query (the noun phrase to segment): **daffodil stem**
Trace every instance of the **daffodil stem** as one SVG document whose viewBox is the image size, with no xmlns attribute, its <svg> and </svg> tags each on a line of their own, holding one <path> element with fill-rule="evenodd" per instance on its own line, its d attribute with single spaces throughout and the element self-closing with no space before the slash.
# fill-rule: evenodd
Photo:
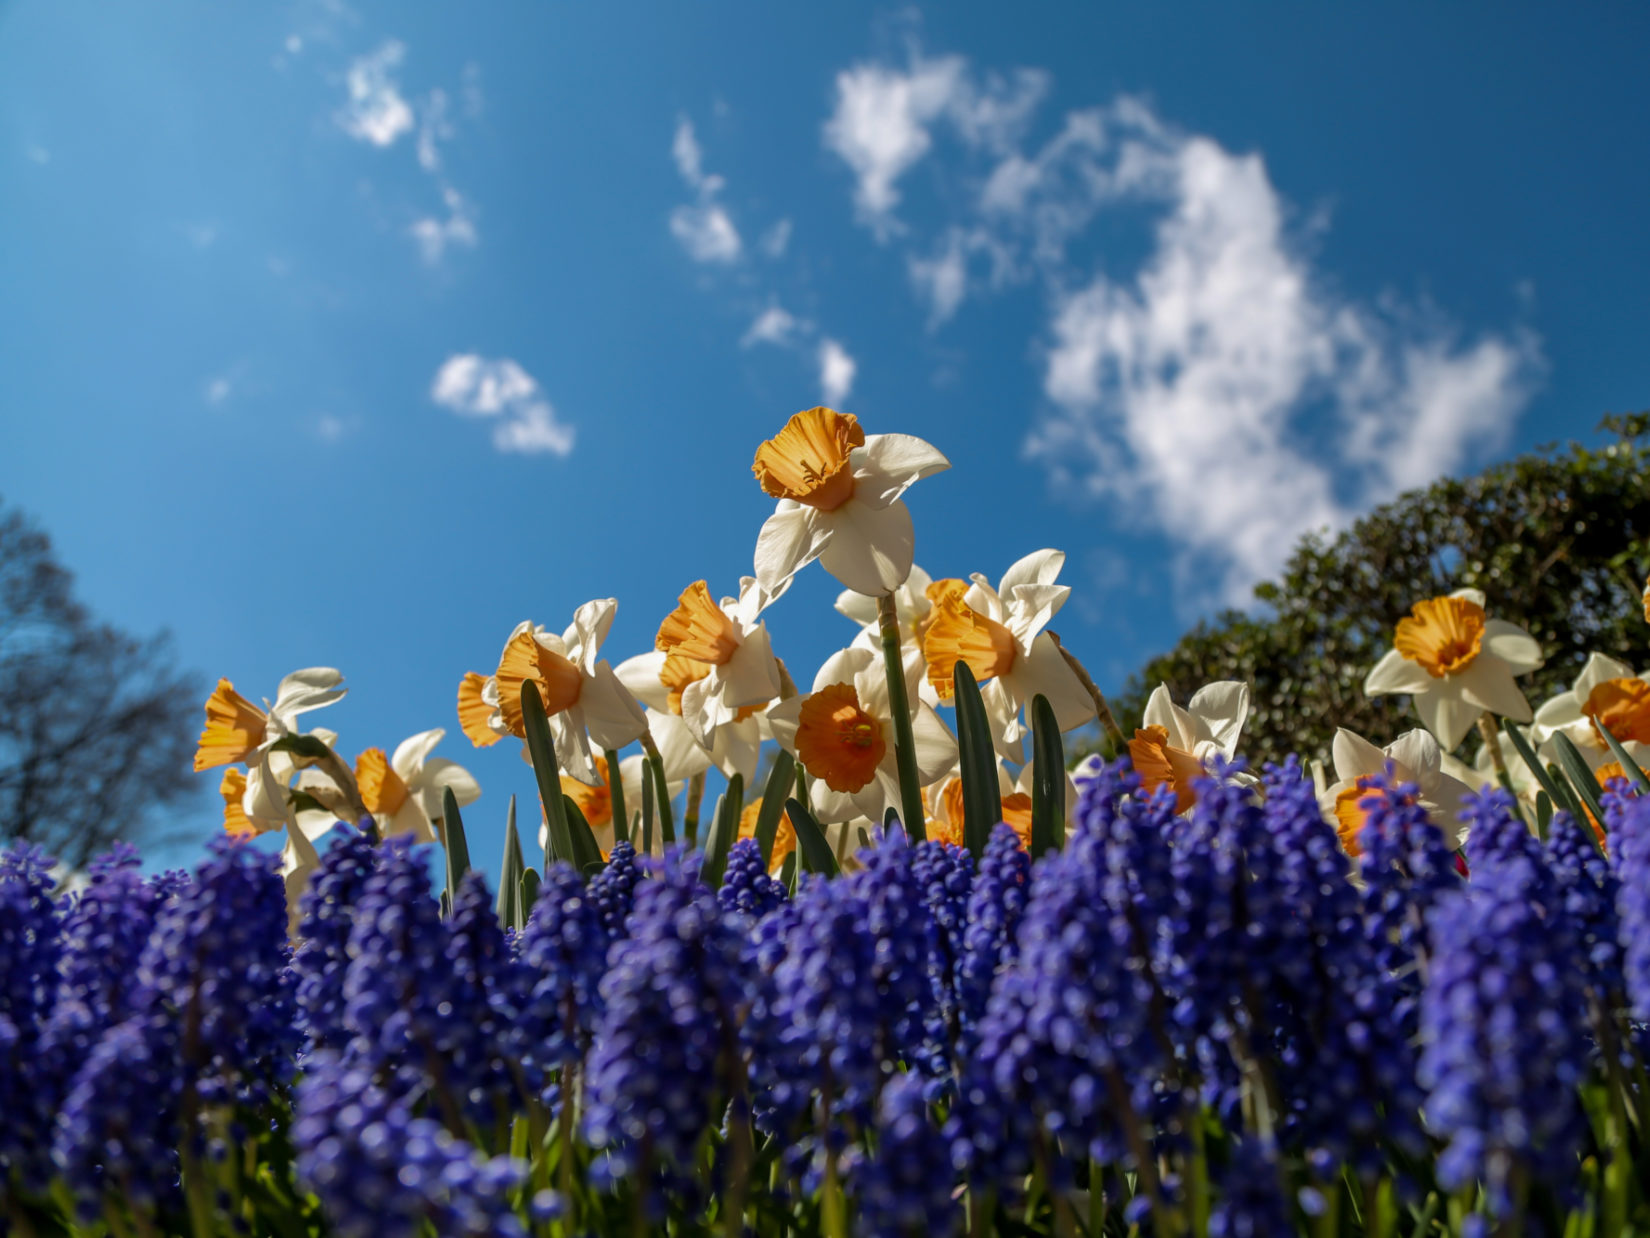
<svg viewBox="0 0 1650 1238">
<path fill-rule="evenodd" d="M 1477 726 L 1496 773 L 1498 782 L 1516 801 L 1517 796 L 1500 742 L 1499 727 L 1493 714 L 1486 710 L 1481 713 L 1477 721 Z"/>
<path fill-rule="evenodd" d="M 692 775 L 689 780 L 684 809 L 683 836 L 685 842 L 691 847 L 696 842 L 706 774 L 702 771 Z"/>
<path fill-rule="evenodd" d="M 604 750 L 604 758 L 606 762 L 610 794 L 611 816 L 614 824 L 616 841 L 635 841 L 628 838 L 630 821 L 626 808 L 623 784 L 618 756 L 616 750 L 610 748 Z"/>
<path fill-rule="evenodd" d="M 1126 751 L 1127 740 L 1113 714 L 1105 697 L 1083 665 L 1060 641 L 1058 636 L 1052 631 L 1047 632 L 1069 667 L 1092 700 L 1100 723 L 1113 744 L 1115 757 Z"/>
<path fill-rule="evenodd" d="M 316 762 L 344 795 L 357 824 L 361 821 L 370 817 L 353 774 L 348 767 L 329 746 L 325 757 Z"/>
<path fill-rule="evenodd" d="M 675 842 L 671 805 L 662 756 L 650 733 L 644 732 L 641 739 L 655 783 L 655 798 L 660 830 L 661 844 L 667 847 Z"/>
<path fill-rule="evenodd" d="M 926 832 L 922 800 L 896 605 L 892 594 L 878 597 L 878 612 L 890 707 L 895 733 L 896 760 L 902 801 L 901 819 L 908 836 L 913 842 L 926 840 Z"/>
</svg>

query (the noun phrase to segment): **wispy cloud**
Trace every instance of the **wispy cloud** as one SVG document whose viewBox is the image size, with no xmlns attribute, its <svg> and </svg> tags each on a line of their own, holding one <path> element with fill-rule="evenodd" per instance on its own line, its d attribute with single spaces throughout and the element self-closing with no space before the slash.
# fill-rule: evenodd
<svg viewBox="0 0 1650 1238">
<path fill-rule="evenodd" d="M 983 75 L 960 56 L 929 57 L 912 44 L 903 63 L 862 63 L 842 72 L 822 140 L 852 171 L 855 215 L 882 244 L 898 241 L 914 293 L 937 330 L 972 297 L 1033 279 L 1044 288 L 1050 315 L 1040 347 L 1045 408 L 1025 443 L 1060 491 L 1082 498 L 1108 497 L 1168 535 L 1179 548 L 1178 566 L 1196 602 L 1242 601 L 1251 582 L 1276 570 L 1304 529 L 1340 525 L 1373 503 L 1459 467 L 1503 442 L 1541 369 L 1539 341 L 1518 330 L 1467 339 L 1436 315 L 1409 314 L 1390 294 L 1373 303 L 1345 297 L 1318 271 L 1259 155 L 1233 153 L 1209 136 L 1181 131 L 1133 97 L 1067 114 L 1049 139 L 1028 146 L 1025 135 L 1051 80 L 1038 70 Z M 1133 275 L 1073 265 L 1068 254 L 1102 214 L 1124 208 L 1154 223 L 1153 248 Z M 897 217 L 903 185 L 928 159 L 943 162 L 939 224 L 924 228 Z"/>
<path fill-rule="evenodd" d="M 337 116 L 338 125 L 352 137 L 381 148 L 392 146 L 398 138 L 414 129 L 415 119 L 412 107 L 401 94 L 395 74 L 405 55 L 405 46 L 398 41 L 391 40 L 370 53 L 357 58 L 350 65 L 346 74 L 348 101 Z"/>
<path fill-rule="evenodd" d="M 743 250 L 741 237 L 729 214 L 717 199 L 724 183 L 721 177 L 706 175 L 703 169 L 703 155 L 690 120 L 683 118 L 678 122 L 672 145 L 672 157 L 684 182 L 697 196 L 697 202 L 678 206 L 671 212 L 669 223 L 671 231 L 692 260 L 702 263 L 731 263 L 738 260 Z"/>
<path fill-rule="evenodd" d="M 463 196 L 450 186 L 442 186 L 442 193 L 446 214 L 445 218 L 432 215 L 419 218 L 410 225 L 409 232 L 418 244 L 423 258 L 429 264 L 439 264 L 450 245 L 458 245 L 472 249 L 478 242 L 474 208 Z"/>
<path fill-rule="evenodd" d="M 487 359 L 473 353 L 453 354 L 442 364 L 431 385 L 430 398 L 437 404 L 466 417 L 494 419 L 493 441 L 496 448 L 503 452 L 546 453 L 565 458 L 574 449 L 575 429 L 560 421 L 535 379 L 520 364 L 509 358 Z"/>
<path fill-rule="evenodd" d="M 771 259 L 778 259 L 784 256 L 790 242 L 793 229 L 792 221 L 788 218 L 782 218 L 763 233 L 760 243 L 761 251 Z"/>
<path fill-rule="evenodd" d="M 790 344 L 800 328 L 806 328 L 794 316 L 776 303 L 762 311 L 753 321 L 740 342 L 742 347 L 747 348 L 759 343 L 785 345 Z"/>
<path fill-rule="evenodd" d="M 837 340 L 828 337 L 821 340 L 818 350 L 819 380 L 822 402 L 827 405 L 838 405 L 851 394 L 858 367 L 856 361 Z"/>
</svg>

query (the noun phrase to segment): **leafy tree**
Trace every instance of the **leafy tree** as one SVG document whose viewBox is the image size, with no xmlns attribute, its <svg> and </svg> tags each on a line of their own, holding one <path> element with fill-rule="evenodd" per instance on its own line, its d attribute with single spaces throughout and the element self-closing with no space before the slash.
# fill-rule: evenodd
<svg viewBox="0 0 1650 1238">
<path fill-rule="evenodd" d="M 1606 417 L 1598 428 L 1601 444 L 1548 445 L 1464 479 L 1446 478 L 1395 499 L 1333 537 L 1310 533 L 1300 541 L 1279 580 L 1257 585 L 1255 611 L 1228 610 L 1200 624 L 1131 679 L 1113 706 L 1130 734 L 1153 686 L 1165 682 L 1179 703 L 1206 682 L 1233 678 L 1252 684 L 1254 707 L 1241 749 L 1256 763 L 1291 753 L 1326 759 L 1335 728 L 1344 726 L 1382 744 L 1420 723 L 1405 697 L 1366 698 L 1361 685 L 1371 666 L 1392 643 L 1395 626 L 1415 601 L 1469 586 L 1485 592 L 1490 614 L 1526 627 L 1547 653 L 1544 667 L 1518 681 L 1533 706 L 1568 688 L 1590 652 L 1604 652 L 1640 669 L 1650 660 L 1650 637 L 1641 597 L 1650 564 L 1650 413 Z"/>
<path fill-rule="evenodd" d="M 141 640 L 93 619 L 72 595 L 72 575 L 55 560 L 49 539 L 17 511 L 0 508 L 0 842 L 15 839 L 39 844 L 64 863 L 76 868 L 117 839 L 137 839 L 168 807 L 199 791 L 191 775 L 194 715 L 204 693 L 174 667 L 170 643 L 164 635 Z"/>
</svg>

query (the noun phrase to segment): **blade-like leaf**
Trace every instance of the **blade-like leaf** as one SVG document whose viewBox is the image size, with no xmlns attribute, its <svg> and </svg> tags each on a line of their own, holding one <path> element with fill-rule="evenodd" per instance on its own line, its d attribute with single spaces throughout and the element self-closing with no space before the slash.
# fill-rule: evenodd
<svg viewBox="0 0 1650 1238">
<path fill-rule="evenodd" d="M 1598 725 L 1599 730 L 1627 777 L 1641 792 L 1650 791 L 1650 777 L 1627 752 L 1618 739 L 1605 727 Z"/>
<path fill-rule="evenodd" d="M 794 757 L 788 752 L 781 750 L 775 760 L 765 785 L 755 829 L 755 833 L 765 866 L 770 868 L 774 842 L 781 816 L 791 792 L 795 768 Z"/>
<path fill-rule="evenodd" d="M 325 742 L 313 735 L 292 734 L 283 737 L 270 745 L 269 751 L 285 753 L 311 760 L 323 760 L 329 755 L 330 750 Z"/>
<path fill-rule="evenodd" d="M 599 867 L 605 864 L 600 848 L 582 811 L 570 796 L 563 795 L 562 804 L 572 848 L 571 861 L 582 873 L 592 865 Z"/>
<path fill-rule="evenodd" d="M 520 898 L 523 911 L 523 927 L 530 917 L 537 900 L 541 882 L 538 872 L 534 869 L 530 867 L 524 869 L 520 881 Z"/>
<path fill-rule="evenodd" d="M 796 835 L 798 848 L 801 854 L 801 866 L 807 871 L 833 876 L 837 875 L 838 867 L 824 832 L 809 810 L 799 801 L 793 797 L 787 801 L 786 810 Z"/>
<path fill-rule="evenodd" d="M 975 676 L 965 662 L 958 661 L 954 671 L 959 767 L 962 786 L 964 811 L 963 836 L 965 845 L 977 861 L 982 856 L 991 830 L 1003 818 L 993 743 L 988 720 Z"/>
<path fill-rule="evenodd" d="M 651 764 L 644 759 L 642 780 L 641 841 L 640 853 L 644 855 L 651 855 L 654 835 L 654 784 L 651 775 Z"/>
<path fill-rule="evenodd" d="M 630 841 L 628 825 L 630 819 L 627 813 L 623 783 L 617 751 L 613 749 L 605 749 L 604 758 L 607 764 L 613 827 L 615 832 L 615 842 Z"/>
<path fill-rule="evenodd" d="M 1544 842 L 1547 838 L 1554 808 L 1552 799 L 1545 790 L 1537 791 L 1535 806 L 1538 834 Z"/>
<path fill-rule="evenodd" d="M 508 804 L 504 847 L 501 862 L 498 893 L 496 906 L 501 925 L 505 928 L 520 928 L 526 919 L 521 904 L 520 882 L 525 866 L 516 823 L 516 799 L 512 794 Z"/>
<path fill-rule="evenodd" d="M 1052 850 L 1059 850 L 1064 846 L 1066 780 L 1063 746 L 1054 712 L 1046 697 L 1040 694 L 1034 697 L 1031 708 L 1033 731 L 1033 761 L 1031 854 L 1034 859 Z"/>
<path fill-rule="evenodd" d="M 794 850 L 786 856 L 781 868 L 779 880 L 789 895 L 794 896 L 797 892 L 800 868 L 798 852 Z"/>
<path fill-rule="evenodd" d="M 652 772 L 655 785 L 655 807 L 658 814 L 661 844 L 669 848 L 675 841 L 673 807 L 666 778 L 664 773 L 662 759 L 656 760 L 650 756 L 647 763 Z"/>
<path fill-rule="evenodd" d="M 447 889 L 455 906 L 459 883 L 471 867 L 470 858 L 465 831 L 453 790 L 449 787 L 443 789 L 443 831 L 446 843 L 447 873 Z"/>
<path fill-rule="evenodd" d="M 560 782 L 560 771 L 541 696 L 535 683 L 529 679 L 522 684 L 521 703 L 529 754 L 533 767 L 547 826 L 545 853 L 546 865 L 556 859 L 572 862 L 575 854 L 562 804 L 563 798 Z"/>
<path fill-rule="evenodd" d="M 728 813 L 729 797 L 725 794 L 718 797 L 703 839 L 704 846 L 701 864 L 701 880 L 712 889 L 717 889 L 721 886 L 732 835 L 737 832 L 737 816 L 730 822 Z M 737 772 L 733 778 L 740 778 Z"/>
<path fill-rule="evenodd" d="M 1557 731 L 1553 737 L 1555 750 L 1561 767 L 1586 808 L 1590 810 L 1602 827 L 1604 816 L 1601 800 L 1601 790 L 1585 759 L 1566 735 Z"/>
<path fill-rule="evenodd" d="M 1530 770 L 1540 786 L 1555 803 L 1562 803 L 1562 798 L 1552 778 L 1525 737 L 1513 723 L 1505 723 L 1502 728 L 1503 733 L 1507 735 L 1519 757 Z"/>
</svg>

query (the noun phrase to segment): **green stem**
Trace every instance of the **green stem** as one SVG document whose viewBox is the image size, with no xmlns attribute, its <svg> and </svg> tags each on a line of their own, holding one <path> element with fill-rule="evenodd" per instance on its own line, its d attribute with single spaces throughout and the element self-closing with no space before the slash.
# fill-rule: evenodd
<svg viewBox="0 0 1650 1238">
<path fill-rule="evenodd" d="M 705 773 L 701 771 L 690 777 L 687 789 L 684 813 L 683 833 L 684 839 L 690 847 L 697 843 L 701 808 L 705 783 Z"/>
<path fill-rule="evenodd" d="M 902 652 L 900 631 L 894 599 L 891 594 L 878 597 L 878 612 L 890 707 L 895 733 L 896 760 L 901 792 L 901 818 L 908 837 L 914 842 L 926 840 L 925 822 Z"/>
<path fill-rule="evenodd" d="M 659 820 L 661 845 L 666 848 L 675 842 L 672 808 L 662 757 L 650 734 L 644 733 L 642 741 L 655 786 L 655 804 Z"/>
<path fill-rule="evenodd" d="M 573 1155 L 574 1097 L 576 1078 L 573 1065 L 563 1066 L 561 1081 L 561 1104 L 558 1119 L 558 1188 L 567 1211 L 563 1219 L 563 1232 L 569 1235 L 579 1233 L 575 1213 L 573 1189 Z"/>
<path fill-rule="evenodd" d="M 604 749 L 604 758 L 607 763 L 611 810 L 615 833 L 615 841 L 636 841 L 628 838 L 630 820 L 627 813 L 619 759 L 616 749 Z"/>
</svg>

